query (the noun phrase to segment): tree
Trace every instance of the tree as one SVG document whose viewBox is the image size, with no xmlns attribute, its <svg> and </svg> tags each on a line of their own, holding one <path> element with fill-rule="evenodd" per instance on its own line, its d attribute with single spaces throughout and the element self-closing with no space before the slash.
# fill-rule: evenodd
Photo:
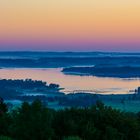
<svg viewBox="0 0 140 140">
<path fill-rule="evenodd" d="M 44 107 L 40 101 L 34 101 L 31 105 L 27 103 L 23 103 L 22 107 L 18 110 L 18 114 L 16 114 L 16 116 L 13 129 L 15 130 L 12 133 L 15 138 L 19 140 L 48 140 L 52 137 L 53 133 L 53 131 L 51 127 L 52 117 L 50 111 Z"/>
<path fill-rule="evenodd" d="M 5 104 L 3 99 L 1 97 L 0 99 L 0 135 L 5 135 L 9 134 L 8 128 L 10 124 L 11 120 L 10 115 L 7 113 L 8 109 L 6 104 Z"/>
<path fill-rule="evenodd" d="M 70 136 L 66 138 L 63 139 L 66 140 L 82 140 L 77 136 Z"/>
<path fill-rule="evenodd" d="M 4 101 L 0 96 L 0 115 L 2 115 L 2 114 L 7 112 L 8 110 L 7 106 L 4 102 Z"/>
<path fill-rule="evenodd" d="M 109 126 L 106 126 L 104 135 L 103 136 L 102 140 L 123 140 L 124 139 L 122 134 L 118 132 L 118 130 Z"/>
<path fill-rule="evenodd" d="M 57 84 L 52 84 L 52 82 L 49 86 L 50 89 L 58 89 L 59 87 L 59 85 Z"/>
<path fill-rule="evenodd" d="M 0 136 L 0 140 L 12 140 L 10 137 L 4 136 Z"/>
</svg>

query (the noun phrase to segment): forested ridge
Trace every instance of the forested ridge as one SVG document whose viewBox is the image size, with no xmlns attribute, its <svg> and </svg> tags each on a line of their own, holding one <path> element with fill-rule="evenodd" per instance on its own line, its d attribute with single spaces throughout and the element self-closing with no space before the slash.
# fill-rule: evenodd
<svg viewBox="0 0 140 140">
<path fill-rule="evenodd" d="M 140 140 L 140 113 L 135 114 L 133 113 L 122 112 L 118 110 L 106 106 L 100 102 L 98 102 L 93 106 L 89 108 L 73 108 L 61 110 L 55 110 L 46 108 L 40 101 L 36 100 L 31 104 L 24 102 L 21 107 L 18 108 L 11 111 L 9 111 L 6 105 L 2 99 L 0 101 L 0 139 L 3 140 Z"/>
</svg>

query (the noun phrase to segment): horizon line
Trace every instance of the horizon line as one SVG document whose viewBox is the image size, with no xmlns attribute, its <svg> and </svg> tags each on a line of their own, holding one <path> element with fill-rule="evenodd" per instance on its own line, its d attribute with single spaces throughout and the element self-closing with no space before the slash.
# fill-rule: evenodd
<svg viewBox="0 0 140 140">
<path fill-rule="evenodd" d="M 54 51 L 40 50 L 0 50 L 0 54 L 2 51 L 3 53 L 6 52 L 12 52 L 10 53 L 15 52 L 26 52 L 24 53 L 33 52 L 48 53 L 125 53 L 134 54 L 132 53 L 139 54 L 140 52 L 140 51 Z"/>
</svg>

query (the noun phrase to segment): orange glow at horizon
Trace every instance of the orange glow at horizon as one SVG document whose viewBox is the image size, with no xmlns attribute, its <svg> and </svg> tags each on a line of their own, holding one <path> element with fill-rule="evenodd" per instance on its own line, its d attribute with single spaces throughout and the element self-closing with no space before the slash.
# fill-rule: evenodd
<svg viewBox="0 0 140 140">
<path fill-rule="evenodd" d="M 92 44 L 100 42 L 107 43 L 120 43 L 124 42 L 129 44 L 129 42 L 140 45 L 140 0 L 117 0 L 119 1 L 109 0 L 104 1 L 98 0 L 46 0 L 13 0 L 15 1 L 8 0 L 0 2 L 0 13 L 2 13 L 0 16 L 0 42 L 25 42 L 23 41 L 31 42 L 41 42 L 45 43 L 49 42 L 50 44 L 56 41 L 59 46 L 59 42 L 71 42 L 72 45 L 76 42 L 89 42 Z"/>
</svg>

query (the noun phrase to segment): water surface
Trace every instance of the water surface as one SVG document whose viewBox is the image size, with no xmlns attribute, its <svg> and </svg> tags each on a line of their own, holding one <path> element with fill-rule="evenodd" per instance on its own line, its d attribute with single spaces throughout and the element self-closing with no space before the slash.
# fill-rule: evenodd
<svg viewBox="0 0 140 140">
<path fill-rule="evenodd" d="M 67 93 L 72 92 L 78 92 L 80 89 L 83 93 L 85 91 L 89 92 L 93 92 L 105 94 L 119 94 L 130 93 L 130 91 L 136 89 L 139 85 L 140 87 L 140 79 L 138 78 L 129 79 L 113 78 L 105 78 L 90 76 L 86 76 L 70 75 L 66 75 L 62 73 L 60 68 L 56 69 L 57 68 L 47 69 L 27 69 L 29 68 L 23 69 L 19 68 L 13 69 L 0 69 L 0 78 L 3 79 L 25 79 L 30 78 L 34 80 L 42 80 L 47 82 L 48 84 L 53 83 L 59 84 L 62 88 L 66 88 L 65 89 L 64 91 Z"/>
</svg>

